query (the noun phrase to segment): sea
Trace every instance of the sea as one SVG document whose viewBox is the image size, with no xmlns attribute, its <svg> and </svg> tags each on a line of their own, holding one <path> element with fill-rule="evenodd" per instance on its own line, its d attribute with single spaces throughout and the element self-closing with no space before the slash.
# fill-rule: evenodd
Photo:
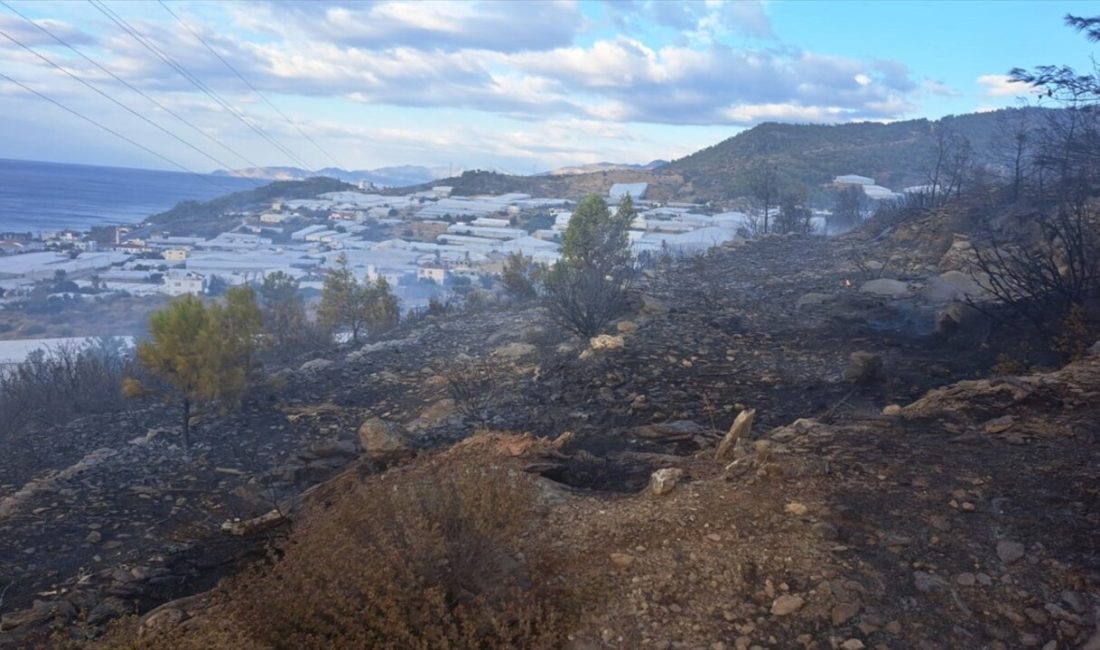
<svg viewBox="0 0 1100 650">
<path fill-rule="evenodd" d="M 172 207 L 182 200 L 206 201 L 232 192 L 254 188 L 267 182 L 241 178 L 192 174 L 179 172 L 18 160 L 0 159 L 0 232 L 30 232 L 35 235 L 64 229 L 87 230 L 94 226 L 135 224 Z"/>
</svg>

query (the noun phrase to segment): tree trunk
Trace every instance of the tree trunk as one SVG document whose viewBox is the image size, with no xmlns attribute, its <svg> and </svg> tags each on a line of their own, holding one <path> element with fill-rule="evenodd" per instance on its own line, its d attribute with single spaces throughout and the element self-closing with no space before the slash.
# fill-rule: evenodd
<svg viewBox="0 0 1100 650">
<path fill-rule="evenodd" d="M 189 399 L 185 398 L 182 401 L 182 440 L 184 449 L 189 451 L 191 446 L 190 441 L 190 416 L 191 404 Z"/>
</svg>

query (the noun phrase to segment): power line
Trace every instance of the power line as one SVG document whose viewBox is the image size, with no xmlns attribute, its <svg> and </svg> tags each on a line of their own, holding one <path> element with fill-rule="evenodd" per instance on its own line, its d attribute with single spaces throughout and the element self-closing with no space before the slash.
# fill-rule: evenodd
<svg viewBox="0 0 1100 650">
<path fill-rule="evenodd" d="M 6 38 L 33 55 L 105 98 L 147 123 L 224 168 L 229 169 L 229 164 L 204 151 L 140 113 L 88 82 L 16 39 L 0 29 L 0 35 Z"/>
<path fill-rule="evenodd" d="M 193 85 L 217 103 L 247 127 L 256 133 L 302 167 L 309 168 L 308 164 L 304 163 L 301 159 L 258 126 L 246 119 L 243 114 L 236 109 L 200 80 L 143 36 L 124 19 L 108 7 L 100 0 L 88 0 L 88 2 L 126 32 L 140 44 L 177 72 Z"/>
<path fill-rule="evenodd" d="M 186 172 L 197 176 L 220 189 L 232 192 L 233 189 L 215 182 L 209 176 L 195 171 L 161 154 L 125 135 L 34 89 L 0 71 L 0 77 L 12 83 L 46 101 L 70 113 L 75 116 L 92 124 L 160 159 Z"/>
<path fill-rule="evenodd" d="M 209 134 L 176 112 L 97 62 L 57 35 L 19 11 L 4 0 L 0 0 L 1 5 L 76 54 L 100 70 L 192 129 L 252 167 L 261 166 Z"/>
<path fill-rule="evenodd" d="M 338 167 L 342 167 L 339 161 L 274 104 L 265 94 L 258 89 L 219 53 L 198 33 L 194 30 L 174 12 L 170 8 L 163 0 L 158 0 L 159 4 L 178 22 L 201 43 L 248 87 L 289 124 L 293 127 L 316 148 Z"/>
</svg>

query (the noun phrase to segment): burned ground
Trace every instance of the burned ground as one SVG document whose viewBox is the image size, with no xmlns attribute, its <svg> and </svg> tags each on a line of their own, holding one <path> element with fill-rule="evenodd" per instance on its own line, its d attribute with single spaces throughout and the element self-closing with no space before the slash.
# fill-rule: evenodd
<svg viewBox="0 0 1100 650">
<path fill-rule="evenodd" d="M 826 648 L 832 638 L 898 647 L 987 647 L 997 641 L 1011 647 L 1057 639 L 1070 648 L 1090 635 L 1096 589 L 1096 495 L 1095 361 L 1077 366 L 1073 380 L 987 380 L 1003 342 L 981 327 L 957 332 L 937 330 L 938 304 L 925 291 L 948 262 L 952 241 L 915 253 L 893 240 L 870 242 L 855 236 L 830 240 L 807 237 L 767 238 L 694 259 L 663 263 L 645 272 L 635 310 L 610 335 L 586 343 L 558 335 L 540 308 L 517 306 L 425 319 L 356 350 L 265 369 L 265 378 L 238 414 L 202 416 L 190 459 L 176 445 L 177 412 L 152 403 L 115 418 L 99 416 L 40 433 L 34 445 L 0 459 L 0 579 L 3 644 L 18 646 L 52 620 L 94 632 L 111 618 L 206 589 L 283 532 L 277 528 L 242 537 L 226 533 L 222 523 L 254 518 L 342 471 L 360 480 L 382 470 L 381 462 L 358 456 L 357 428 L 371 416 L 393 424 L 412 448 L 428 455 L 468 436 L 478 427 L 554 438 L 571 431 L 567 449 L 523 461 L 523 468 L 564 486 L 572 498 L 550 512 L 544 528 L 577 554 L 576 571 L 604 573 L 617 598 L 579 626 L 575 638 L 614 647 L 723 642 L 729 647 L 791 647 L 802 634 Z M 716 440 L 744 408 L 756 409 L 756 445 L 728 473 L 710 458 Z M 640 494 L 654 468 L 680 466 L 690 478 L 665 499 Z M 796 615 L 772 615 L 774 601 L 786 594 L 803 601 Z M 997 557 L 998 540 L 1022 544 L 1025 555 L 1005 564 Z M 878 360 L 866 377 L 850 376 L 853 352 Z M 860 288 L 878 276 L 900 282 L 890 296 Z M 879 415 L 885 405 L 913 403 L 894 417 Z M 626 569 L 607 560 L 611 551 L 632 556 Z M 961 380 L 986 381 L 928 394 L 929 390 Z M 472 363 L 488 369 L 485 376 L 466 376 Z M 478 390 L 454 390 L 465 376 Z M 1019 400 L 1006 390 L 1023 382 Z"/>
</svg>

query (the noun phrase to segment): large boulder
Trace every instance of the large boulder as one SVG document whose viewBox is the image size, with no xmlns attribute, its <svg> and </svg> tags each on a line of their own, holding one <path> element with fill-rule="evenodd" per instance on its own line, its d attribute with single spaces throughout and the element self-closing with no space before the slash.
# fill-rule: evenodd
<svg viewBox="0 0 1100 650">
<path fill-rule="evenodd" d="M 882 378 L 883 362 L 881 356 L 870 352 L 858 351 L 852 353 L 843 374 L 844 379 L 849 382 L 859 384 L 870 384 Z"/>
<path fill-rule="evenodd" d="M 908 284 L 902 281 L 884 278 L 874 279 L 861 284 L 860 291 L 864 293 L 891 298 L 900 298 L 908 295 L 909 291 Z"/>
<path fill-rule="evenodd" d="M 412 451 L 407 435 L 400 426 L 377 417 L 372 417 L 362 423 L 358 431 L 358 435 L 362 451 L 369 459 L 385 463 L 400 459 L 411 455 Z"/>
<path fill-rule="evenodd" d="M 952 270 L 930 278 L 921 292 L 922 298 L 931 303 L 942 303 L 963 300 L 969 297 L 978 298 L 986 293 L 980 284 L 972 275 L 958 271 Z"/>
<path fill-rule="evenodd" d="M 528 343 L 514 342 L 495 348 L 492 352 L 493 357 L 510 360 L 517 360 L 537 354 L 538 348 L 534 345 Z"/>
<path fill-rule="evenodd" d="M 974 307 L 964 302 L 953 302 L 937 312 L 935 319 L 935 330 L 937 334 L 947 337 L 963 336 L 967 337 L 979 334 L 985 331 L 988 323 L 987 316 Z"/>
</svg>

